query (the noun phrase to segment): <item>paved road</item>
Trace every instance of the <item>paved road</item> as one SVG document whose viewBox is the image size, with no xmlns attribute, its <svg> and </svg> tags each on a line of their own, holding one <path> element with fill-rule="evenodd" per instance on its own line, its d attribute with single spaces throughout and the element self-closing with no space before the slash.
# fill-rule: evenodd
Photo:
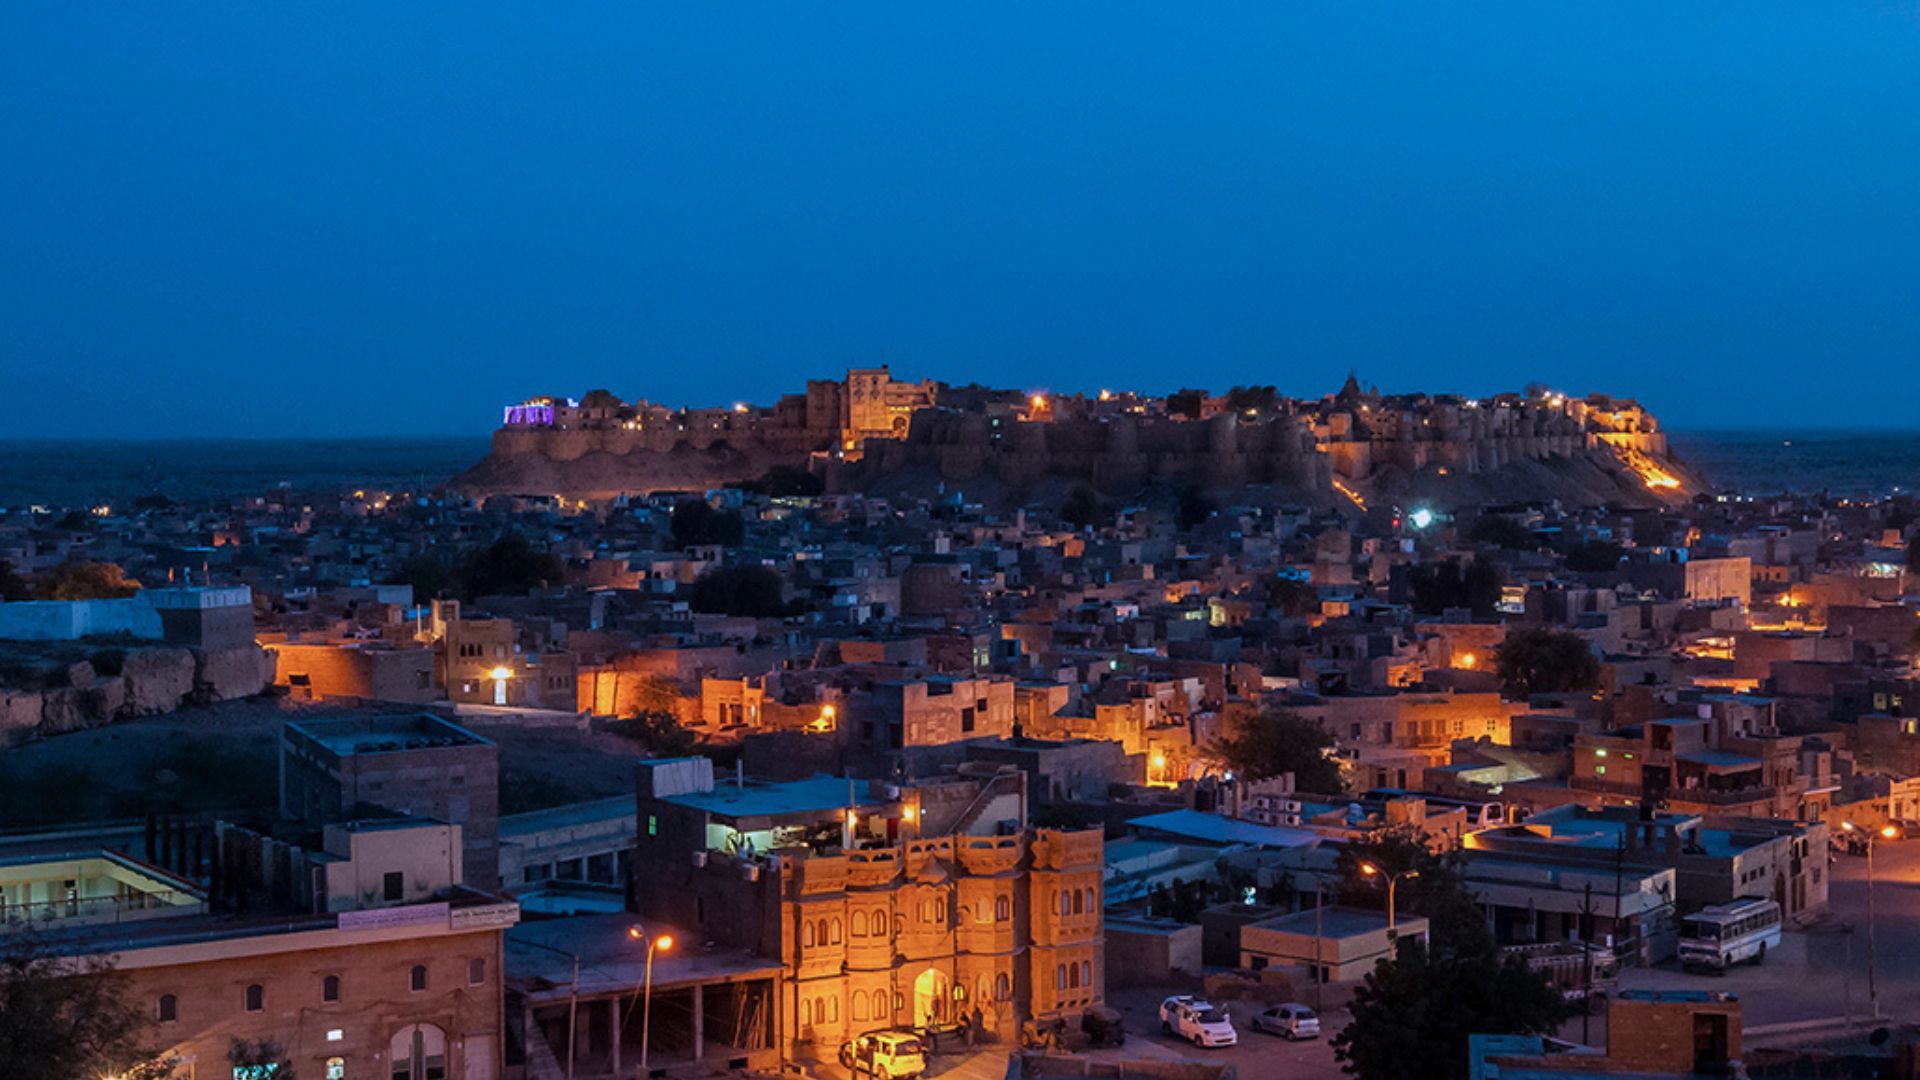
<svg viewBox="0 0 1920 1080">
<path fill-rule="evenodd" d="M 1745 1024 L 1750 1027 L 1869 1013 L 1867 884 L 1865 858 L 1844 856 L 1830 866 L 1830 913 L 1807 930 L 1787 930 L 1780 949 L 1769 954 L 1763 965 L 1739 967 L 1724 975 L 1690 974 L 1672 965 L 1649 969 L 1627 969 L 1620 978 L 1623 988 L 1725 990 L 1741 996 Z M 1882 1011 L 1901 1020 L 1920 1018 L 1920 840 L 1885 843 L 1875 854 L 1873 979 Z"/>
</svg>

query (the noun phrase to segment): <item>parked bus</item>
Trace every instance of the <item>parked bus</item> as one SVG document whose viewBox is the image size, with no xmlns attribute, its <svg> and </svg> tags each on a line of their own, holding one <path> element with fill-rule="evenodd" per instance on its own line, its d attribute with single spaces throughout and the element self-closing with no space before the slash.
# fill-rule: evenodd
<svg viewBox="0 0 1920 1080">
<path fill-rule="evenodd" d="M 1725 904 L 1709 906 L 1682 919 L 1680 928 L 1679 957 L 1684 967 L 1723 971 L 1733 965 L 1750 959 L 1757 964 L 1763 962 L 1768 949 L 1778 948 L 1781 940 L 1782 914 L 1779 904 L 1769 899 L 1743 898 Z"/>
</svg>

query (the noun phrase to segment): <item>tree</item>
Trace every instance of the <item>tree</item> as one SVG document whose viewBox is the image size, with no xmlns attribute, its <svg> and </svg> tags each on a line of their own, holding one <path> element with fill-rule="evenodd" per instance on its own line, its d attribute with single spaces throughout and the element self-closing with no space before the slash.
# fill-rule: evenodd
<svg viewBox="0 0 1920 1080">
<path fill-rule="evenodd" d="M 124 571 L 117 564 L 71 559 L 38 576 L 34 582 L 34 594 L 38 599 L 68 601 L 125 598 L 140 592 L 140 584 L 126 576 Z"/>
<path fill-rule="evenodd" d="M 1517 699 L 1540 693 L 1559 693 L 1588 690 L 1598 684 L 1599 664 L 1587 642 L 1576 634 L 1541 628 L 1510 631 L 1497 649 L 1497 668 L 1507 697 Z"/>
<path fill-rule="evenodd" d="M 0 602 L 11 602 L 32 599 L 32 590 L 28 581 L 16 573 L 11 563 L 4 559 L 0 559 Z"/>
<path fill-rule="evenodd" d="M 1184 484 L 1176 492 L 1176 513 L 1178 525 L 1182 529 L 1191 529 L 1207 521 L 1216 510 L 1212 501 L 1197 484 Z"/>
<path fill-rule="evenodd" d="M 1231 388 L 1226 396 L 1227 409 L 1238 412 L 1250 410 L 1257 411 L 1265 411 L 1275 408 L 1279 398 L 1276 386 L 1238 386 Z"/>
<path fill-rule="evenodd" d="M 1318 589 L 1308 582 L 1286 577 L 1276 577 L 1266 585 L 1266 600 L 1269 607 L 1277 609 L 1287 616 L 1300 617 L 1314 614 L 1320 610 L 1321 602 Z"/>
<path fill-rule="evenodd" d="M 1484 514 L 1474 520 L 1466 535 L 1469 540 L 1479 544 L 1488 544 L 1509 550 L 1531 550 L 1539 545 L 1533 532 L 1515 518 L 1497 514 Z"/>
<path fill-rule="evenodd" d="M 1200 419 L 1203 413 L 1207 392 L 1200 389 L 1184 388 L 1168 396 L 1166 403 L 1167 410 L 1171 414 L 1194 420 Z"/>
<path fill-rule="evenodd" d="M 1494 613 L 1500 597 L 1503 579 L 1497 567 L 1471 559 L 1463 565 L 1459 559 L 1449 559 L 1439 563 L 1425 563 L 1409 568 L 1408 583 L 1414 611 L 1424 614 L 1438 614 L 1449 608 L 1469 608 L 1476 617 L 1489 617 Z"/>
<path fill-rule="evenodd" d="M 1566 564 L 1569 571 L 1602 573 L 1616 570 L 1625 553 L 1621 545 L 1606 541 L 1587 541 L 1573 547 L 1566 554 Z"/>
<path fill-rule="evenodd" d="M 1522 959 L 1490 948 L 1465 954 L 1432 949 L 1417 939 L 1401 939 L 1396 956 L 1375 966 L 1357 991 L 1350 1006 L 1351 1022 L 1333 1038 L 1334 1051 L 1344 1070 L 1359 1080 L 1459 1080 L 1467 1075 L 1468 1039 L 1473 1034 L 1539 1035 L 1554 1032 L 1568 1011 L 1559 993 L 1541 976 L 1529 970 Z"/>
<path fill-rule="evenodd" d="M 783 581 L 777 571 L 761 566 L 742 565 L 716 568 L 707 572 L 694 582 L 689 604 L 694 612 L 757 617 L 783 617 L 796 613 L 796 605 L 789 605 L 785 599 Z"/>
<path fill-rule="evenodd" d="M 1112 519 L 1111 510 L 1092 489 L 1084 485 L 1076 485 L 1069 494 L 1061 509 L 1061 516 L 1063 520 L 1077 529 L 1102 526 Z"/>
<path fill-rule="evenodd" d="M 155 1080 L 172 1072 L 142 1046 L 147 1024 L 145 1010 L 122 999 L 109 962 L 100 959 L 61 957 L 45 949 L 31 931 L 11 930 L 0 941 L 0 1059 L 10 1077 L 85 1077 L 115 1075 Z"/>
<path fill-rule="evenodd" d="M 1415 826 L 1399 826 L 1378 831 L 1362 840 L 1342 845 L 1334 863 L 1339 879 L 1334 896 L 1335 903 L 1384 911 L 1387 904 L 1387 879 L 1398 877 L 1393 896 L 1396 914 L 1426 916 L 1433 949 L 1445 953 L 1468 953 L 1495 948 L 1478 905 L 1466 885 L 1457 853 L 1438 853 L 1429 846 L 1427 834 Z M 1375 873 L 1366 873 L 1361 867 L 1373 866 Z"/>
<path fill-rule="evenodd" d="M 581 400 L 581 408 L 588 410 L 617 410 L 625 404 L 618 396 L 605 389 L 595 389 L 587 392 Z"/>
<path fill-rule="evenodd" d="M 406 560 L 387 578 L 387 583 L 411 585 L 415 602 L 438 598 L 455 590 L 457 584 L 453 570 L 440 560 L 429 555 L 419 555 Z"/>
<path fill-rule="evenodd" d="M 1920 573 L 1920 532 L 1916 532 L 1914 536 L 1910 539 L 1906 551 L 1906 563 L 1909 570 Z"/>
<path fill-rule="evenodd" d="M 672 711 L 650 708 L 644 703 L 635 707 L 626 719 L 609 726 L 614 733 L 638 741 L 655 757 L 681 757 L 692 753 L 699 742 L 695 733 L 681 726 Z"/>
<path fill-rule="evenodd" d="M 738 546 L 744 539 L 744 520 L 737 511 L 718 511 L 705 500 L 689 499 L 676 504 L 671 516 L 670 526 L 674 541 L 683 549 L 699 545 Z"/>
<path fill-rule="evenodd" d="M 550 553 L 536 551 L 525 537 L 514 534 L 501 537 L 488 546 L 469 553 L 456 573 L 459 590 L 465 599 L 471 600 L 480 596 L 524 594 L 532 589 L 562 582 L 566 569 L 558 557 Z"/>
<path fill-rule="evenodd" d="M 737 489 L 776 498 L 817 496 L 824 492 L 824 480 L 807 469 L 789 465 L 775 465 L 756 480 L 737 482 L 728 486 Z"/>
<path fill-rule="evenodd" d="M 1210 751 L 1239 777 L 1256 781 L 1292 772 L 1298 791 L 1333 794 L 1345 790 L 1339 767 L 1332 755 L 1336 741 L 1319 723 L 1287 710 L 1256 711 L 1242 708 L 1227 713 L 1227 734 L 1215 742 Z"/>
</svg>

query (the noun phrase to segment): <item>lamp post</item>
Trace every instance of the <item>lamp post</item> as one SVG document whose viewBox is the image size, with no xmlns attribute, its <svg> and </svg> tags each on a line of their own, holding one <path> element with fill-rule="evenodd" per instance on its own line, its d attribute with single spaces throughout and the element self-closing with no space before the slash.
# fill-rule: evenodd
<svg viewBox="0 0 1920 1080">
<path fill-rule="evenodd" d="M 1395 900 L 1398 880 L 1416 878 L 1420 876 L 1418 870 L 1408 870 L 1395 874 L 1386 874 L 1375 865 L 1362 862 L 1359 867 L 1363 875 L 1369 877 L 1384 877 L 1387 884 L 1387 911 L 1389 922 L 1388 930 L 1390 938 L 1397 935 Z"/>
<path fill-rule="evenodd" d="M 1873 1017 L 1878 1018 L 1880 1014 L 1877 997 L 1875 973 L 1874 852 L 1877 840 L 1882 838 L 1892 839 L 1899 834 L 1892 825 L 1887 825 L 1876 831 L 1861 830 L 1849 821 L 1842 821 L 1842 828 L 1849 833 L 1861 833 L 1865 836 L 1867 851 L 1867 899 L 1868 915 L 1867 938 L 1867 979 L 1870 1010 Z"/>
<path fill-rule="evenodd" d="M 640 1068 L 642 1075 L 647 1074 L 650 1036 L 650 1018 L 652 971 L 654 955 L 657 950 L 670 951 L 674 943 L 672 936 L 665 934 L 650 937 L 642 927 L 635 925 L 628 928 L 628 937 L 635 941 L 645 940 L 647 944 L 642 1002 L 643 1020 Z"/>
</svg>

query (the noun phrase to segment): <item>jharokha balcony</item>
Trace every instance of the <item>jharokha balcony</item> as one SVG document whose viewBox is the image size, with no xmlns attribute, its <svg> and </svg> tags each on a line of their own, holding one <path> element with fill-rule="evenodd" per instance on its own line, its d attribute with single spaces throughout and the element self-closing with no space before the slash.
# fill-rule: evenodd
<svg viewBox="0 0 1920 1080">
<path fill-rule="evenodd" d="M 1018 868 L 1023 852 L 1022 838 L 1018 836 L 997 836 L 993 837 L 966 837 L 957 839 L 956 846 L 959 863 L 967 873 L 979 875 L 992 875 L 1014 871 Z"/>
<path fill-rule="evenodd" d="M 1061 869 L 1101 865 L 1104 851 L 1104 832 L 1098 828 L 1074 831 L 1054 830 L 1037 830 L 1033 843 L 1033 866 L 1038 869 Z"/>
<path fill-rule="evenodd" d="M 845 887 L 856 889 L 890 887 L 899 877 L 902 866 L 902 851 L 898 846 L 854 851 L 846 855 Z"/>
</svg>

